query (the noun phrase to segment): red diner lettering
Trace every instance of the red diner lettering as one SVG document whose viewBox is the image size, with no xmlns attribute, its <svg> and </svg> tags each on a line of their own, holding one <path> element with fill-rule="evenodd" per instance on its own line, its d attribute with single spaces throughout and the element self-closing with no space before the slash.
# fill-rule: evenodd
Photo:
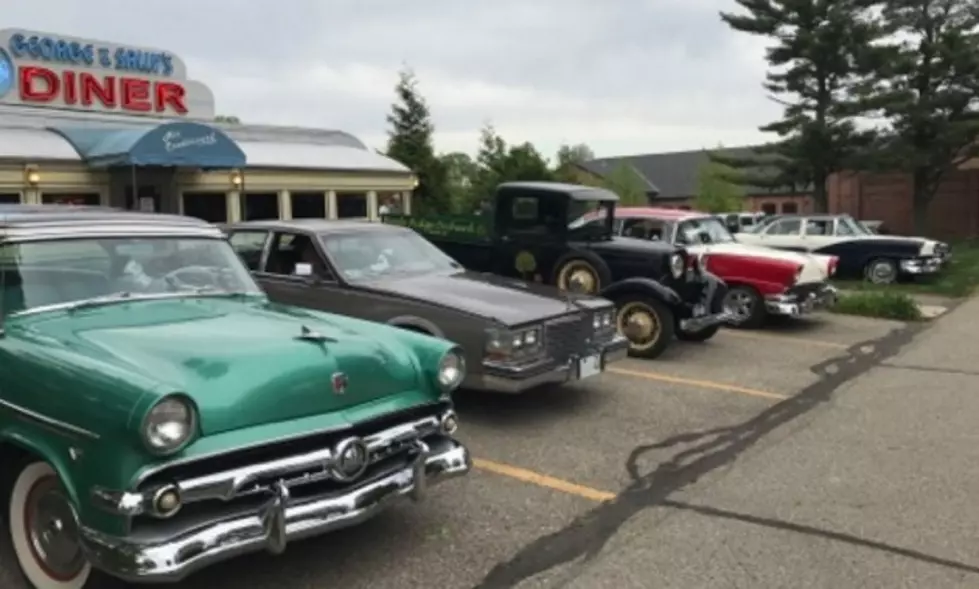
<svg viewBox="0 0 979 589">
<path fill-rule="evenodd" d="M 157 82 L 155 90 L 156 98 L 154 107 L 156 112 L 162 112 L 166 111 L 168 107 L 178 114 L 182 115 L 188 112 L 186 104 L 185 89 L 181 85 L 169 82 Z"/>
<path fill-rule="evenodd" d="M 115 108 L 117 104 L 116 89 L 116 80 L 114 76 L 106 76 L 100 80 L 92 74 L 88 73 L 79 73 L 80 98 L 81 104 L 85 106 L 92 106 L 96 99 L 106 108 Z"/>
<path fill-rule="evenodd" d="M 121 98 L 121 107 L 127 110 L 142 112 L 148 112 L 152 110 L 153 106 L 150 101 L 150 83 L 146 80 L 131 78 L 123 78 L 120 80 Z"/>
<path fill-rule="evenodd" d="M 60 89 L 60 81 L 56 73 L 49 69 L 33 66 L 23 66 L 18 69 L 20 100 L 27 102 L 38 102 L 45 103 L 53 101 L 58 96 Z"/>
<path fill-rule="evenodd" d="M 66 105 L 74 105 L 78 102 L 78 97 L 75 72 L 71 71 L 62 71 L 63 93 L 63 100 Z"/>
</svg>

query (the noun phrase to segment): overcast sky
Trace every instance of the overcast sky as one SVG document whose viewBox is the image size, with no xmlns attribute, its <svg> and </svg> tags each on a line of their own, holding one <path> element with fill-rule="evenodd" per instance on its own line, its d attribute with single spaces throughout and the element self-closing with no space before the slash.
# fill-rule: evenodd
<svg viewBox="0 0 979 589">
<path fill-rule="evenodd" d="M 3 25 L 171 50 L 187 61 L 190 77 L 208 84 L 216 95 L 218 111 L 251 122 L 337 128 L 354 133 L 373 147 L 384 147 L 387 114 L 399 68 L 408 63 L 415 71 L 436 120 L 436 147 L 441 151 L 474 151 L 480 127 L 490 121 L 509 142 L 533 141 L 549 157 L 561 143 L 588 143 L 600 157 L 752 143 L 764 138 L 756 128 L 778 116 L 778 108 L 766 99 L 760 85 L 764 74 L 763 47 L 758 41 L 726 29 L 717 11 L 734 7 L 733 0 L 307 0 L 172 0 L 162 3 L 134 3 L 128 0 L 3 0 Z"/>
</svg>

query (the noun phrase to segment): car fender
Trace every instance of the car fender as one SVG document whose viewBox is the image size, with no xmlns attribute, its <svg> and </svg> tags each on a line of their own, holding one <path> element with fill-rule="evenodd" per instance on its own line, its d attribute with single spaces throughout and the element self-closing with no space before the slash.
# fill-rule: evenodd
<svg viewBox="0 0 979 589">
<path fill-rule="evenodd" d="M 58 475 L 61 482 L 75 505 L 81 505 L 74 479 L 71 475 L 71 469 L 65 458 L 72 452 L 67 447 L 61 448 L 50 442 L 47 438 L 51 434 L 41 435 L 12 423 L 9 427 L 0 432 L 0 444 L 9 444 L 34 454 L 37 458 L 46 462 L 53 468 Z"/>
<path fill-rule="evenodd" d="M 386 323 L 391 326 L 405 328 L 412 328 L 423 331 L 437 338 L 446 339 L 445 334 L 435 323 L 424 318 L 412 315 L 402 315 L 389 319 Z"/>
<path fill-rule="evenodd" d="M 612 299 L 627 293 L 636 293 L 653 297 L 671 307 L 682 305 L 681 296 L 674 290 L 652 279 L 639 277 L 633 277 L 612 284 L 601 291 L 600 296 L 605 298 Z"/>
</svg>

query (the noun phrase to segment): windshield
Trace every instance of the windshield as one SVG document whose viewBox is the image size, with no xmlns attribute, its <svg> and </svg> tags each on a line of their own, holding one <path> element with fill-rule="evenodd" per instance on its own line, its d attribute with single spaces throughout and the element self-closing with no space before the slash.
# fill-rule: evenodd
<svg viewBox="0 0 979 589">
<path fill-rule="evenodd" d="M 263 294 L 229 244 L 222 239 L 181 238 L 109 238 L 27 242 L 7 244 L 0 248 L 0 260 L 3 315 L 44 307 L 76 304 L 105 297 L 114 300 L 164 296 L 182 296 L 202 294 Z"/>
<path fill-rule="evenodd" d="M 736 241 L 723 222 L 715 217 L 705 217 L 681 222 L 678 227 L 677 240 L 680 244 L 694 245 L 704 243 L 716 244 L 721 243 L 730 243 Z"/>
<path fill-rule="evenodd" d="M 462 266 L 414 231 L 394 231 L 381 230 L 342 234 L 323 235 L 320 240 L 333 263 L 347 281 L 371 280 L 397 275 L 454 272 L 462 270 Z"/>
<path fill-rule="evenodd" d="M 837 234 L 843 236 L 866 235 L 873 235 L 873 233 L 862 224 L 858 222 L 852 217 L 848 215 L 843 215 L 838 218 Z"/>
<path fill-rule="evenodd" d="M 610 215 L 615 203 L 611 201 L 585 201 L 571 200 L 568 206 L 568 216 L 569 222 L 567 226 L 570 234 L 575 238 L 581 239 L 585 235 L 593 234 L 597 236 L 611 235 L 611 228 Z"/>
</svg>

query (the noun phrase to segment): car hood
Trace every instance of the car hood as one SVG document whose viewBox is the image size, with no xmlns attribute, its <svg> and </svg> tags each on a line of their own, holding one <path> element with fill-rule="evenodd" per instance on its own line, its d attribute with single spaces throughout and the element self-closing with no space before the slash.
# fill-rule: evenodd
<svg viewBox="0 0 979 589">
<path fill-rule="evenodd" d="M 582 295 L 564 294 L 556 288 L 487 274 L 472 272 L 461 272 L 452 274 L 436 274 L 386 279 L 359 286 L 364 289 L 385 294 L 432 303 L 509 325 L 519 325 L 566 314 L 581 307 L 590 308 L 610 305 L 604 299 Z"/>
<path fill-rule="evenodd" d="M 829 276 L 830 266 L 835 256 L 812 254 L 771 248 L 739 242 L 689 246 L 688 250 L 693 253 L 719 254 L 728 256 L 748 258 L 754 260 L 775 260 L 781 262 L 787 262 L 804 267 L 797 283 L 801 284 L 825 281 Z"/>
<path fill-rule="evenodd" d="M 202 431 L 205 435 L 337 411 L 420 387 L 419 377 L 412 351 L 389 336 L 384 342 L 370 335 L 376 329 L 357 331 L 356 320 L 323 320 L 283 306 L 219 299 L 194 298 L 120 303 L 35 319 L 29 324 L 30 337 L 73 352 L 60 358 L 87 366 L 87 371 L 76 371 L 81 377 L 99 380 L 106 374 L 131 374 L 135 381 L 159 383 L 154 393 L 185 392 L 198 406 Z M 333 374 L 344 373 L 350 382 L 345 393 L 339 394 L 333 389 Z M 327 339 L 322 343 L 299 337 L 304 326 Z"/>
</svg>

